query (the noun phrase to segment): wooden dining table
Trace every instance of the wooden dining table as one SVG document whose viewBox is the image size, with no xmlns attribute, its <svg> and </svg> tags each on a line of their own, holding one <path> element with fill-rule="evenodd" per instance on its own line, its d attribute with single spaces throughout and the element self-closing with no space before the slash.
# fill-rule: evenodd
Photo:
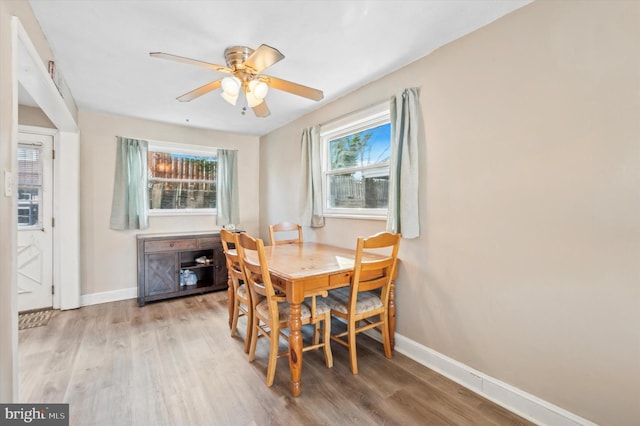
<svg viewBox="0 0 640 426">
<path fill-rule="evenodd" d="M 268 266 L 274 287 L 285 293 L 287 301 L 290 306 L 289 333 L 289 362 L 291 377 L 291 391 L 294 398 L 302 393 L 301 377 L 303 356 L 302 347 L 301 318 L 301 305 L 305 298 L 319 291 L 332 289 L 346 286 L 350 284 L 354 269 L 355 249 L 350 249 L 312 242 L 304 243 L 266 246 L 265 250 Z M 388 313 L 389 317 L 390 339 L 392 351 L 394 347 L 395 315 L 396 315 L 394 286 L 393 282 L 391 287 Z M 373 260 L 384 256 L 366 252 L 362 260 Z"/>
</svg>

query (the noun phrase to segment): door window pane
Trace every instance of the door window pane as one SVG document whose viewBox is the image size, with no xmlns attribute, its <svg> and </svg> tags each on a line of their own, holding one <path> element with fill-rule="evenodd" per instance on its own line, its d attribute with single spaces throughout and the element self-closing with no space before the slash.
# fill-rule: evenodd
<svg viewBox="0 0 640 426">
<path fill-rule="evenodd" d="M 40 205 L 42 198 L 42 177 L 43 169 L 41 157 L 41 147 L 37 146 L 18 145 L 18 227 L 37 227 L 41 226 Z"/>
</svg>

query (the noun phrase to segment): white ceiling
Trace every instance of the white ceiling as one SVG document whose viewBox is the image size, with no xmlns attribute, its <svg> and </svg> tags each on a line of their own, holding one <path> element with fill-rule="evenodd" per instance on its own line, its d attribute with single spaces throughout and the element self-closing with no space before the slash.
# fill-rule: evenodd
<svg viewBox="0 0 640 426">
<path fill-rule="evenodd" d="M 395 0 L 313 1 L 291 0 L 271 1 L 139 0 L 135 1 L 99 0 L 29 0 L 56 59 L 56 67 L 60 70 L 80 109 L 117 114 L 177 124 L 262 136 L 315 109 L 424 56 L 445 44 L 473 31 L 530 2 L 530 0 L 425 0 Z M 266 118 L 256 118 L 250 109 L 243 117 L 240 102 L 234 107 L 224 101 L 216 90 L 190 102 L 177 102 L 176 97 L 225 75 L 199 67 L 150 57 L 149 52 L 160 51 L 226 66 L 223 53 L 228 46 L 242 45 L 254 48 L 263 43 L 275 47 L 285 55 L 285 59 L 266 70 L 265 74 L 324 90 L 324 100 L 317 102 L 272 89 L 266 99 L 272 114 Z"/>
</svg>

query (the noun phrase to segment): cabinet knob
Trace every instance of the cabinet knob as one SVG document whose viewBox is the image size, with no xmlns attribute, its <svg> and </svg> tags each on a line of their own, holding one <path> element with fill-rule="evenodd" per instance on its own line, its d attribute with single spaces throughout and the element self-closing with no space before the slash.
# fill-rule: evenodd
<svg viewBox="0 0 640 426">
<path fill-rule="evenodd" d="M 170 247 L 174 247 L 175 243 L 173 242 L 171 242 L 170 245 Z"/>
</svg>

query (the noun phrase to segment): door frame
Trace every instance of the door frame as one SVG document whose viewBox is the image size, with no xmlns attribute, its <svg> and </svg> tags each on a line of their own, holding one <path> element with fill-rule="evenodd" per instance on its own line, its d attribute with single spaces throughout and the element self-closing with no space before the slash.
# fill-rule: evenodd
<svg viewBox="0 0 640 426">
<path fill-rule="evenodd" d="M 12 151 L 17 153 L 17 138 L 19 125 L 17 121 L 18 100 L 17 95 L 19 84 L 24 88 L 57 129 L 44 129 L 53 132 L 54 142 L 57 157 L 54 169 L 54 197 L 53 214 L 56 219 L 54 230 L 53 267 L 53 279 L 57 284 L 53 308 L 65 310 L 80 307 L 80 176 L 79 172 L 80 162 L 80 137 L 76 119 L 50 76 L 28 34 L 18 18 L 14 16 L 12 20 L 14 35 L 15 62 L 14 89 L 15 96 L 14 101 L 15 114 Z M 14 270 L 12 286 L 16 296 L 13 307 L 17 308 L 17 276 Z M 17 236 L 17 223 L 13 223 L 13 234 Z M 15 158 L 13 169 L 17 170 L 17 162 Z M 14 259 L 14 269 L 18 266 Z"/>
</svg>

